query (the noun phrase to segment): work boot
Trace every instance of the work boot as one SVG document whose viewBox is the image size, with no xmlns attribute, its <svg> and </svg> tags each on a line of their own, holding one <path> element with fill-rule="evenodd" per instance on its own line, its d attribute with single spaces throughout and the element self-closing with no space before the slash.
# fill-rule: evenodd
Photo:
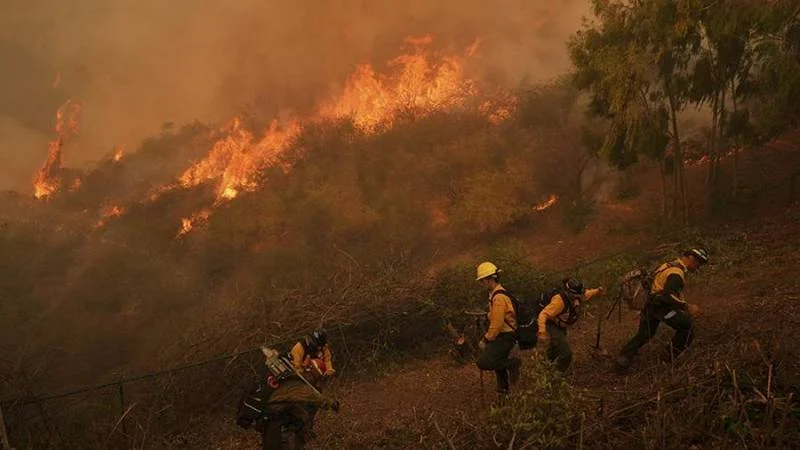
<svg viewBox="0 0 800 450">
<path fill-rule="evenodd" d="M 620 370 L 625 370 L 629 368 L 632 362 L 631 359 L 626 356 L 622 355 L 619 355 L 615 362 L 616 364 L 616 368 Z"/>
</svg>

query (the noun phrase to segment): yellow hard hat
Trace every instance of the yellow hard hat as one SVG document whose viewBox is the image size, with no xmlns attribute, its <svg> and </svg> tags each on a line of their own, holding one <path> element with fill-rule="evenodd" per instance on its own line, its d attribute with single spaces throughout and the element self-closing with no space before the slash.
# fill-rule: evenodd
<svg viewBox="0 0 800 450">
<path fill-rule="evenodd" d="M 486 278 L 493 275 L 500 274 L 501 270 L 497 268 L 497 266 L 490 262 L 483 262 L 477 266 L 477 270 L 476 272 L 477 276 L 476 281 Z"/>
</svg>

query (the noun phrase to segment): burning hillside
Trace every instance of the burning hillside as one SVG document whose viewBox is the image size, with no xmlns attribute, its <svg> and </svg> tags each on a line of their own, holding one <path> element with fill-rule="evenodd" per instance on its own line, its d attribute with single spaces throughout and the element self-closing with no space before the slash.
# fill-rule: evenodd
<svg viewBox="0 0 800 450">
<path fill-rule="evenodd" d="M 303 128 L 303 124 L 323 120 L 349 119 L 363 133 L 374 133 L 380 127 L 390 127 L 401 114 L 425 115 L 431 112 L 469 107 L 469 100 L 479 94 L 477 83 L 466 76 L 464 67 L 466 59 L 474 55 L 477 49 L 477 41 L 462 54 L 436 58 L 430 49 L 433 39 L 430 35 L 419 38 L 407 38 L 406 43 L 411 46 L 411 52 L 395 58 L 387 63 L 389 74 L 380 74 L 371 64 L 361 64 L 348 79 L 340 93 L 321 103 L 313 116 L 285 123 L 273 120 L 260 138 L 244 127 L 239 117 L 234 118 L 221 138 L 214 143 L 206 157 L 196 163 L 182 174 L 177 184 L 163 188 L 161 192 L 177 188 L 189 188 L 206 183 L 216 183 L 216 197 L 213 207 L 237 197 L 242 192 L 254 191 L 258 186 L 258 173 L 277 161 L 279 155 L 287 148 Z M 480 111 L 496 123 L 508 116 L 509 102 L 494 106 L 492 101 L 484 101 L 480 106 Z M 183 219 L 179 236 L 191 232 L 196 222 L 207 220 L 212 211 L 208 208 Z"/>
<path fill-rule="evenodd" d="M 384 68 L 365 63 L 358 66 L 336 93 L 321 101 L 304 117 L 287 120 L 272 119 L 261 132 L 242 116 L 237 116 L 217 132 L 209 133 L 208 150 L 187 167 L 180 168 L 174 182 L 152 186 L 140 201 L 150 203 L 157 201 L 169 192 L 213 185 L 213 198 L 204 206 L 184 210 L 177 236 L 185 235 L 210 218 L 216 208 L 244 194 L 259 189 L 265 169 L 279 163 L 286 172 L 292 165 L 282 156 L 308 126 L 323 122 L 350 121 L 359 134 L 370 136 L 390 130 L 402 119 L 425 117 L 438 112 L 468 111 L 482 117 L 489 123 L 497 125 L 510 117 L 516 105 L 516 98 L 509 93 L 486 88 L 467 75 L 467 61 L 478 53 L 480 40 L 476 41 L 461 52 L 445 54 L 435 50 L 433 36 L 406 37 L 406 52 L 388 61 Z M 48 159 L 37 176 L 34 186 L 37 198 L 47 198 L 66 186 L 61 165 L 62 148 L 66 140 L 77 131 L 77 115 L 80 111 L 80 104 L 68 102 L 59 109 L 57 116 L 57 138 L 52 142 Z M 130 208 L 122 205 L 130 202 L 130 193 L 126 193 L 127 201 L 110 194 L 96 208 L 100 217 L 94 228 L 102 228 L 112 219 L 127 214 Z M 115 146 L 109 158 L 112 162 L 123 164 L 123 147 Z M 109 183 L 123 182 L 111 175 L 107 178 Z M 76 179 L 71 187 L 77 188 L 82 180 Z M 126 163 L 135 154 L 125 154 Z"/>
</svg>

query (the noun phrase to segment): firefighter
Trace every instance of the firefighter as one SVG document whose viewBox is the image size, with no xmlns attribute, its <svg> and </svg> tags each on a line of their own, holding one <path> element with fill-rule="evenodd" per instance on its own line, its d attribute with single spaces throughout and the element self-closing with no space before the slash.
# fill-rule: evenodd
<svg viewBox="0 0 800 450">
<path fill-rule="evenodd" d="M 649 297 L 640 315 L 640 320 L 637 334 L 623 347 L 616 362 L 618 369 L 627 369 L 630 365 L 641 347 L 651 340 L 656 333 L 659 324 L 663 322 L 675 330 L 666 356 L 671 360 L 683 352 L 692 343 L 694 332 L 694 321 L 692 317 L 700 311 L 696 305 L 686 303 L 682 296 L 687 272 L 694 272 L 709 262 L 707 250 L 700 248 L 693 248 L 683 252 L 679 258 L 673 261 L 662 264 L 656 271 L 652 284 Z"/>
<path fill-rule="evenodd" d="M 321 359 L 313 358 L 307 361 L 314 370 L 302 371 L 296 368 L 289 353 L 281 353 L 272 348 L 262 347 L 265 365 L 260 368 L 258 378 L 247 386 L 240 404 L 237 424 L 248 430 L 254 423 L 256 428 L 262 435 L 262 449 L 281 449 L 284 445 L 284 437 L 291 439 L 296 449 L 303 448 L 308 440 L 313 437 L 313 417 L 319 409 L 328 409 L 338 411 L 340 402 L 322 394 L 316 386 L 320 378 L 325 377 L 325 362 Z"/>
<path fill-rule="evenodd" d="M 500 292 L 503 288 L 500 283 L 500 270 L 492 262 L 485 262 L 478 265 L 476 281 L 488 290 L 489 296 L 489 310 L 487 315 L 489 324 L 488 329 L 479 341 L 479 348 L 481 352 L 476 363 L 481 370 L 491 370 L 495 372 L 497 383 L 497 392 L 502 397 L 509 393 L 510 383 L 515 383 L 519 376 L 521 362 L 519 358 L 510 358 L 509 355 L 516 343 L 514 331 L 517 325 L 516 316 L 511 299 L 504 292 Z"/>
<path fill-rule="evenodd" d="M 537 318 L 538 333 L 537 338 L 537 351 L 544 351 L 548 360 L 555 363 L 557 370 L 563 372 L 567 370 L 572 360 L 573 355 L 567 339 L 567 328 L 573 325 L 577 321 L 582 303 L 602 294 L 606 291 L 601 287 L 594 289 L 585 289 L 581 282 L 572 278 L 568 278 L 561 281 L 561 287 L 551 291 L 543 297 L 540 304 L 542 308 Z"/>
<path fill-rule="evenodd" d="M 321 366 L 325 366 L 322 372 L 325 376 L 333 376 L 336 372 L 333 366 L 332 359 L 332 352 L 329 344 L 327 340 L 327 334 L 325 330 L 321 329 L 317 329 L 310 334 L 299 341 L 290 349 L 290 355 L 294 366 L 296 370 L 304 372 L 319 371 Z M 325 363 L 319 364 L 320 361 Z"/>
<path fill-rule="evenodd" d="M 327 409 L 338 412 L 340 406 L 339 402 L 323 395 L 300 379 L 295 378 L 283 381 L 277 389 L 269 396 L 261 426 L 263 449 L 283 449 L 283 430 L 289 431 L 294 441 L 294 449 L 302 449 L 313 436 L 313 422 L 314 416 L 319 409 Z"/>
<path fill-rule="evenodd" d="M 309 335 L 297 342 L 291 349 L 289 353 L 294 368 L 317 388 L 321 389 L 326 380 L 335 375 L 336 371 L 333 367 L 331 347 L 328 342 L 327 333 L 324 329 L 316 329 Z M 305 429 L 305 436 L 310 439 L 314 436 L 313 426 L 318 408 L 310 406 Z"/>
</svg>

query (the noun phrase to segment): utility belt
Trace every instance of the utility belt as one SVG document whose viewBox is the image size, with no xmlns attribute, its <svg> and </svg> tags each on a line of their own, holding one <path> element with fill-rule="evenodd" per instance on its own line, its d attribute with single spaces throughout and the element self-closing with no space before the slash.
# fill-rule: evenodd
<svg viewBox="0 0 800 450">
<path fill-rule="evenodd" d="M 672 311 L 686 311 L 686 303 L 674 301 L 676 300 L 667 297 L 666 300 L 664 295 L 655 294 L 650 296 L 644 308 L 643 312 L 652 317 L 663 320 L 665 315 Z"/>
</svg>

